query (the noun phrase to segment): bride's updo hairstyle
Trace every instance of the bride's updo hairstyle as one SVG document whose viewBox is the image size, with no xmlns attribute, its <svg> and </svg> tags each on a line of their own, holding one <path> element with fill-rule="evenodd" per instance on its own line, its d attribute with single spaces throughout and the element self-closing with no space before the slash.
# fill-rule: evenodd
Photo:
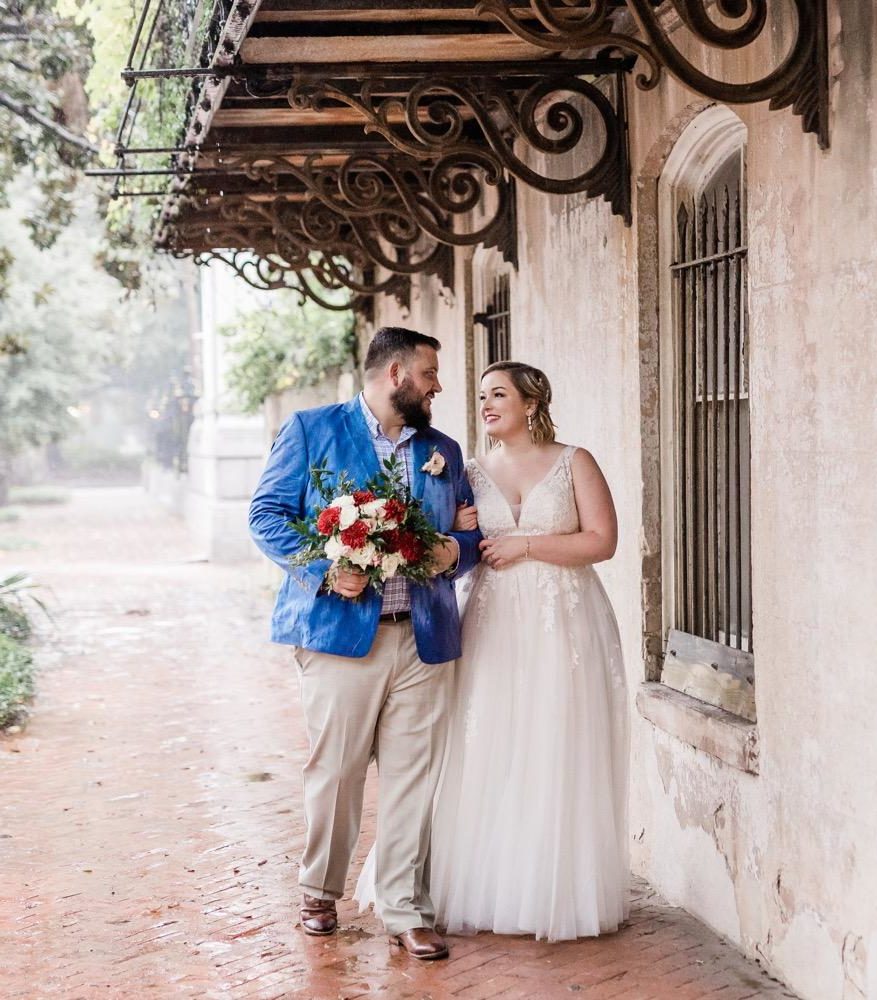
<svg viewBox="0 0 877 1000">
<path fill-rule="evenodd" d="M 522 363 L 510 361 L 499 361 L 489 366 L 482 374 L 482 379 L 490 372 L 502 372 L 507 374 L 515 388 L 524 400 L 535 403 L 536 408 L 532 416 L 531 436 L 534 443 L 539 444 L 552 443 L 555 439 L 555 426 L 551 420 L 549 408 L 552 397 L 551 386 L 545 374 L 535 367 Z"/>
</svg>

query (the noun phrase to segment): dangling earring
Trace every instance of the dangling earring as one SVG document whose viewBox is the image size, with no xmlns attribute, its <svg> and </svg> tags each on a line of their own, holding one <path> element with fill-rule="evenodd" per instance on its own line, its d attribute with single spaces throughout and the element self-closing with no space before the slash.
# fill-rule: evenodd
<svg viewBox="0 0 877 1000">
<path fill-rule="evenodd" d="M 532 413 L 527 413 L 527 423 L 528 429 L 532 437 L 533 423 L 533 418 Z"/>
</svg>

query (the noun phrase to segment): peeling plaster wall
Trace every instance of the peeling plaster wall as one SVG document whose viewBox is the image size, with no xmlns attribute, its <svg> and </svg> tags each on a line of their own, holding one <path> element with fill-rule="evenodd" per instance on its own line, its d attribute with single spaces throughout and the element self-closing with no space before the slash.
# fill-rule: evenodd
<svg viewBox="0 0 877 1000">
<path fill-rule="evenodd" d="M 643 326 L 639 264 L 653 252 L 653 221 L 634 208 L 634 227 L 626 229 L 603 202 L 544 196 L 518 185 L 519 270 L 512 280 L 512 356 L 544 367 L 554 385 L 559 439 L 588 447 L 596 455 L 614 492 L 621 532 L 617 556 L 598 569 L 616 608 L 624 641 L 633 719 L 631 825 L 633 866 L 664 894 L 734 941 L 807 1000 L 877 1000 L 877 687 L 874 683 L 877 588 L 877 127 L 874 4 L 841 0 L 832 6 L 832 149 L 823 153 L 789 110 L 772 112 L 764 105 L 734 108 L 748 128 L 749 298 L 751 340 L 753 565 L 760 775 L 745 774 L 683 743 L 640 718 L 632 700 L 644 677 L 642 592 L 644 517 L 658 490 L 650 460 L 656 441 L 657 401 L 640 393 Z M 437 425 L 466 440 L 465 307 L 462 255 L 458 253 L 455 299 L 451 307 L 438 299 L 434 278 L 416 293 L 410 313 L 379 304 L 377 322 L 403 322 L 441 337 L 444 392 L 436 407 Z M 666 78 L 655 92 L 630 92 L 634 184 L 670 151 L 673 134 L 705 104 Z M 739 78 L 741 56 L 713 54 L 706 64 L 714 74 Z M 766 41 L 782 53 L 783 24 Z"/>
<path fill-rule="evenodd" d="M 376 301 L 375 321 L 366 325 L 362 332 L 363 347 L 360 353 L 364 357 L 365 347 L 378 326 L 403 326 L 438 338 L 442 343 L 439 359 L 440 366 L 439 377 L 443 390 L 433 403 L 433 425 L 459 441 L 465 454 L 467 431 L 467 388 L 465 359 L 466 341 L 464 331 L 469 319 L 464 308 L 466 300 L 463 277 L 464 271 L 462 255 L 459 252 L 455 270 L 455 293 L 450 295 L 441 286 L 437 278 L 431 277 L 415 282 L 410 309 L 405 308 L 393 299 L 382 297 Z"/>
</svg>

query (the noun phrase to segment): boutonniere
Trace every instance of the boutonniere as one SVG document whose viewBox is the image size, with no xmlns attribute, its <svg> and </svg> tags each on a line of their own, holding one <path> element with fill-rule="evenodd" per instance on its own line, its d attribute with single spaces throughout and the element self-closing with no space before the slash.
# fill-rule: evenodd
<svg viewBox="0 0 877 1000">
<path fill-rule="evenodd" d="M 444 472 L 446 465 L 446 460 L 438 448 L 434 447 L 429 458 L 419 470 L 432 476 L 439 476 Z"/>
</svg>

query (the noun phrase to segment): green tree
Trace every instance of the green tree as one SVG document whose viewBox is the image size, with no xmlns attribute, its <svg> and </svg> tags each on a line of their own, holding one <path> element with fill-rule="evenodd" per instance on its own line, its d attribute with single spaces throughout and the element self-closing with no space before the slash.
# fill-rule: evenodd
<svg viewBox="0 0 877 1000">
<path fill-rule="evenodd" d="M 131 296 L 94 261 L 100 245 L 101 227 L 94 203 L 85 187 L 80 190 L 72 221 L 51 246 L 41 250 L 29 240 L 27 222 L 41 193 L 23 178 L 11 190 L 11 207 L 0 211 L 0 226 L 13 260 L 7 274 L 10 292 L 0 306 L 0 504 L 7 502 L 9 474 L 14 457 L 25 448 L 61 440 L 76 428 L 75 408 L 94 388 L 130 373 L 145 397 L 150 388 L 139 375 L 156 384 L 166 380 L 170 367 L 177 367 L 184 359 L 186 344 L 185 328 L 179 318 L 156 331 L 154 298 L 145 294 Z M 157 300 L 166 302 L 172 289 L 167 284 L 154 290 Z"/>
<path fill-rule="evenodd" d="M 87 31 L 70 18 L 61 16 L 52 0 L 5 0 L 0 7 L 0 207 L 8 206 L 8 191 L 15 177 L 25 168 L 40 194 L 23 223 L 37 247 L 50 247 L 74 213 L 74 190 L 82 168 L 98 150 L 84 134 L 88 120 L 88 108 L 82 82 L 91 64 L 90 38 Z M 12 256 L 7 244 L 0 253 L 0 296 L 6 287 Z"/>
<path fill-rule="evenodd" d="M 315 385 L 331 372 L 353 363 L 356 341 L 352 313 L 326 310 L 310 301 L 299 304 L 294 292 L 272 292 L 272 307 L 243 313 L 233 322 L 223 326 L 219 331 L 230 340 L 229 353 L 233 360 L 227 374 L 228 387 L 236 393 L 247 412 L 256 412 L 268 396 L 288 388 Z"/>
</svg>

